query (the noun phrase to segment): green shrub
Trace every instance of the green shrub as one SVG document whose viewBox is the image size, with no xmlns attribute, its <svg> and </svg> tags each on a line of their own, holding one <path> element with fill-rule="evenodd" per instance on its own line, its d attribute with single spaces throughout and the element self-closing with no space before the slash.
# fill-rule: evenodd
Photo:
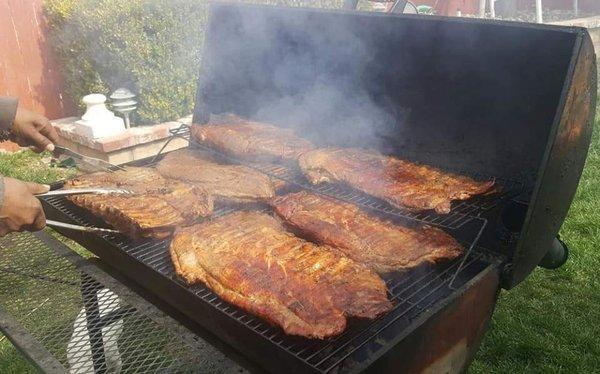
<svg viewBox="0 0 600 374">
<path fill-rule="evenodd" d="M 139 123 L 153 123 L 175 119 L 192 112 L 201 55 L 201 46 L 207 21 L 207 2 L 194 0 L 45 0 L 45 8 L 51 32 L 51 40 L 59 58 L 68 92 L 76 102 L 84 95 L 93 92 L 108 94 L 115 89 L 124 86 L 134 91 L 138 96 L 139 105 L 138 112 Z M 251 2 L 295 6 L 340 7 L 344 0 L 260 0 Z"/>
</svg>

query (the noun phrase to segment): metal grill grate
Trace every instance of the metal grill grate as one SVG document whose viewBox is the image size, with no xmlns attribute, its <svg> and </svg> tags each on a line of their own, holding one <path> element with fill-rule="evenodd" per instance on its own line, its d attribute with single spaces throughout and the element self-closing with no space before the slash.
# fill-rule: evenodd
<svg viewBox="0 0 600 374">
<path fill-rule="evenodd" d="M 475 218 L 480 217 L 486 212 L 501 204 L 505 201 L 519 194 L 522 189 L 522 184 L 515 182 L 498 180 L 497 184 L 502 185 L 504 192 L 500 194 L 475 197 L 465 201 L 456 201 L 452 203 L 451 214 L 438 214 L 433 211 L 416 212 L 395 207 L 380 199 L 374 197 L 352 188 L 337 184 L 311 185 L 299 171 L 279 165 L 255 164 L 239 161 L 224 154 L 210 149 L 221 157 L 227 158 L 229 162 L 234 162 L 250 166 L 264 173 L 281 179 L 300 188 L 355 204 L 374 212 L 388 216 L 392 216 L 428 224 L 447 229 L 455 230 L 470 222 Z M 209 149 L 198 145 L 204 149 Z"/>
<path fill-rule="evenodd" d="M 498 194 L 477 196 L 465 201 L 453 201 L 450 214 L 438 214 L 433 211 L 416 212 L 395 207 L 380 199 L 374 197 L 352 188 L 338 184 L 312 185 L 299 170 L 280 165 L 270 164 L 254 163 L 242 160 L 193 141 L 191 138 L 189 126 L 183 124 L 180 128 L 170 130 L 173 136 L 190 140 L 190 145 L 210 152 L 225 162 L 249 166 L 271 176 L 276 177 L 300 188 L 346 201 L 385 215 L 398 217 L 429 224 L 448 229 L 457 229 L 468 223 L 475 217 L 480 217 L 486 212 L 523 192 L 524 182 L 502 178 L 496 178 L 496 184 L 502 192 Z M 457 170 L 458 174 L 468 175 L 477 180 L 491 180 L 490 176 L 478 175 Z"/>
<path fill-rule="evenodd" d="M 115 293 L 48 247 L 47 243 L 40 239 L 40 234 L 15 233 L 0 239 L 0 308 L 11 316 L 41 345 L 72 373 L 109 372 L 145 372 L 192 372 L 215 369 L 215 362 L 222 358 L 219 352 L 207 345 L 204 353 L 192 348 L 188 343 L 156 323 L 146 315 L 126 303 Z M 89 307 L 95 302 L 98 308 Z"/>
<path fill-rule="evenodd" d="M 172 282 L 186 289 L 190 297 L 194 297 L 203 302 L 220 315 L 236 322 L 239 328 L 251 330 L 261 340 L 274 345 L 285 352 L 289 357 L 318 372 L 326 372 L 341 365 L 347 357 L 360 354 L 361 350 L 375 351 L 386 348 L 383 337 L 390 334 L 389 339 L 396 337 L 391 331 L 397 333 L 409 326 L 411 321 L 435 303 L 448 295 L 486 267 L 488 263 L 478 251 L 472 251 L 487 221 L 480 218 L 472 218 L 463 229 L 451 233 L 458 238 L 463 238 L 462 243 L 467 249 L 465 256 L 442 266 L 425 266 L 406 273 L 396 273 L 384 277 L 394 308 L 391 312 L 373 321 L 356 320 L 351 322 L 345 332 L 340 336 L 323 341 L 288 336 L 279 328 L 271 325 L 223 301 L 208 288 L 201 285 L 189 286 L 177 278 L 168 253 L 169 240 L 149 240 L 134 242 L 122 235 L 106 234 L 99 234 L 105 245 L 129 256 L 149 270 L 161 275 L 164 282 Z M 64 216 L 79 224 L 86 225 L 103 226 L 102 221 L 62 197 L 48 197 L 43 200 Z M 219 216 L 241 208 L 240 207 L 217 208 L 215 214 Z M 143 274 L 134 271 L 132 276 L 143 285 L 146 280 Z M 207 317 L 196 314 L 195 318 L 212 320 L 213 316 Z M 200 324 L 208 323 L 214 326 L 214 322 L 198 321 Z"/>
<path fill-rule="evenodd" d="M 135 264 L 145 271 L 131 271 L 131 276 L 141 284 L 148 284 L 147 277 L 159 275 L 160 289 L 176 286 L 183 289 L 186 296 L 198 309 L 207 308 L 236 326 L 233 330 L 225 331 L 223 325 L 217 324 L 215 332 L 214 313 L 195 313 L 189 316 L 224 339 L 240 334 L 239 342 L 245 342 L 250 331 L 256 344 L 268 344 L 285 354 L 284 358 L 295 361 L 297 367 L 317 372 L 327 372 L 356 362 L 356 357 L 368 358 L 357 361 L 362 365 L 379 350 L 385 350 L 392 340 L 407 329 L 415 318 L 424 313 L 435 303 L 449 295 L 485 268 L 489 263 L 482 253 L 474 248 L 488 221 L 476 215 L 500 202 L 497 196 L 491 197 L 489 201 L 480 200 L 454 206 L 454 213 L 444 216 L 401 211 L 357 191 L 333 185 L 311 186 L 298 171 L 277 165 L 250 165 L 270 175 L 286 181 L 294 188 L 305 188 L 352 202 L 389 217 L 412 221 L 425 222 L 442 227 L 461 242 L 466 249 L 465 256 L 440 266 L 423 266 L 405 273 L 394 273 L 384 277 L 394 307 L 391 312 L 373 321 L 351 320 L 347 329 L 341 336 L 322 341 L 289 336 L 281 330 L 223 301 L 209 289 L 201 285 L 190 286 L 177 278 L 168 253 L 169 240 L 147 240 L 135 242 L 123 235 L 101 233 L 89 248 L 93 251 L 116 253 L 122 256 L 123 263 L 115 264 L 125 269 Z M 58 212 L 61 219 L 82 225 L 106 227 L 103 221 L 64 198 L 65 197 L 44 197 L 44 202 Z M 216 206 L 213 218 L 242 209 L 270 211 L 266 206 L 258 205 Z M 241 163 L 237 160 L 220 153 L 214 153 L 227 162 Z M 181 130 L 173 136 L 190 136 L 187 126 Z M 160 154 L 150 162 L 139 166 L 151 166 L 159 159 Z M 177 308 L 180 301 L 176 298 L 169 301 Z M 239 349 L 244 350 L 249 345 L 241 343 Z M 168 301 L 169 294 L 161 294 Z"/>
</svg>

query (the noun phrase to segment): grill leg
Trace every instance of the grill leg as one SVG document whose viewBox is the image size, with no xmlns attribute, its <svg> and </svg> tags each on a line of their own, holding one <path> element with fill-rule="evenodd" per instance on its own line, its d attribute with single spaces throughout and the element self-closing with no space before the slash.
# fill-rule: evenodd
<svg viewBox="0 0 600 374">
<path fill-rule="evenodd" d="M 106 373 L 106 357 L 103 344 L 102 331 L 103 326 L 99 307 L 97 292 L 103 288 L 100 284 L 83 272 L 82 277 L 83 282 L 81 288 L 84 306 L 86 314 L 86 324 L 89 337 L 93 364 L 95 373 Z"/>
</svg>

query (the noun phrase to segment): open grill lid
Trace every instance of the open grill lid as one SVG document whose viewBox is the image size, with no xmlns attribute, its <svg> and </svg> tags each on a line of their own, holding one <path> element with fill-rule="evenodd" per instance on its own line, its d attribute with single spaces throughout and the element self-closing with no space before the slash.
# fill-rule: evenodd
<svg viewBox="0 0 600 374">
<path fill-rule="evenodd" d="M 525 205 L 518 227 L 510 229 L 518 239 L 506 248 L 499 246 L 500 238 L 494 236 L 499 227 L 506 231 L 507 222 L 492 219 L 486 246 L 503 252 L 508 257 L 503 286 L 510 288 L 522 280 L 535 268 L 550 246 L 565 217 L 577 186 L 590 143 L 596 97 L 596 64 L 590 37 L 585 29 L 470 19 L 271 7 L 212 3 L 193 122 L 206 122 L 211 114 L 228 112 L 298 129 L 298 133 L 318 144 L 371 147 L 401 157 L 470 173 L 522 181 L 525 188 L 520 199 Z"/>
</svg>

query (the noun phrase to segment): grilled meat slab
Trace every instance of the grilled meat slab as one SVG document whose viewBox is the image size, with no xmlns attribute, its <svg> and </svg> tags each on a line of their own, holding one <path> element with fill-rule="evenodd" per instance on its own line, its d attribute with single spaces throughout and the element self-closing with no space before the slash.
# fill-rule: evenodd
<svg viewBox="0 0 600 374">
<path fill-rule="evenodd" d="M 454 259 L 463 252 L 462 246 L 442 230 L 426 226 L 411 228 L 380 219 L 362 212 L 352 204 L 308 192 L 303 191 L 275 198 L 271 203 L 276 213 L 297 232 L 317 242 L 338 248 L 345 255 L 357 262 L 364 264 L 376 271 L 382 273 L 411 268 L 426 262 L 435 262 Z"/>
<path fill-rule="evenodd" d="M 327 182 L 341 182 L 357 189 L 386 201 L 394 206 L 411 210 L 424 210 L 433 209 L 438 213 L 450 213 L 452 200 L 465 200 L 475 195 L 487 193 L 491 191 L 495 181 L 478 182 L 468 177 L 445 172 L 435 168 L 406 161 L 389 156 L 385 156 L 374 151 L 350 148 L 327 148 L 310 151 L 299 157 L 299 166 L 311 183 L 316 184 Z"/>
<path fill-rule="evenodd" d="M 155 167 L 162 176 L 192 183 L 203 188 L 211 193 L 218 201 L 245 202 L 266 200 L 274 196 L 274 187 L 268 176 L 254 169 L 240 165 L 224 165 L 211 160 L 209 155 L 195 150 L 187 149 L 169 153 Z"/>
<path fill-rule="evenodd" d="M 239 158 L 258 161 L 281 162 L 295 161 L 299 156 L 314 148 L 310 142 L 295 135 L 294 131 L 263 123 L 250 121 L 233 115 L 229 115 L 219 120 L 206 125 L 193 125 L 191 129 L 192 136 L 197 142 Z"/>
<path fill-rule="evenodd" d="M 385 283 L 378 276 L 367 268 L 342 255 L 332 248 L 307 242 L 286 231 L 278 220 L 266 214 L 255 212 L 239 212 L 180 229 L 175 234 L 169 250 L 177 273 L 189 283 L 203 282 L 223 299 L 282 327 L 287 334 L 316 338 L 323 338 L 341 333 L 346 328 L 346 316 L 373 318 L 389 310 L 392 306 L 386 295 Z"/>
<path fill-rule="evenodd" d="M 211 196 L 202 188 L 181 182 L 164 178 L 154 169 L 130 167 L 123 171 L 94 173 L 82 176 L 67 182 L 65 188 L 101 187 L 126 189 L 132 191 L 131 195 L 112 194 L 108 195 L 74 195 L 68 198 L 77 205 L 87 209 L 107 222 L 120 231 L 135 239 L 142 237 L 164 238 L 170 236 L 176 227 L 191 224 L 199 217 L 204 217 L 212 214 L 213 204 Z"/>
</svg>

